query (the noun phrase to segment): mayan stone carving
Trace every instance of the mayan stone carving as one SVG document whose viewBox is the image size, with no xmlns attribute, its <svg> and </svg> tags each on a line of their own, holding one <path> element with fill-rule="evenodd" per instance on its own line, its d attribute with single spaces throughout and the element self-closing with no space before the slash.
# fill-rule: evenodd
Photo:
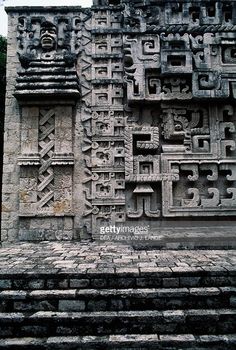
<svg viewBox="0 0 236 350">
<path fill-rule="evenodd" d="M 194 218 L 200 221 L 207 217 L 227 218 L 236 217 L 236 3 L 224 0 L 132 1 L 95 0 L 91 10 L 78 7 L 40 8 L 9 8 L 10 31 L 9 36 L 9 77 L 6 120 L 3 201 L 3 240 L 81 239 L 96 236 L 100 226 L 144 222 L 168 224 L 169 219 Z M 15 49 L 17 57 L 12 54 Z"/>
<path fill-rule="evenodd" d="M 64 16 L 48 16 L 49 20 L 44 16 L 39 15 L 30 17 L 24 16 L 20 16 L 18 20 L 18 51 L 19 59 L 22 68 L 18 72 L 16 88 L 15 92 L 16 96 L 36 94 L 62 94 L 79 95 L 79 90 L 78 79 L 75 68 L 76 54 L 78 53 L 80 45 L 78 32 L 79 32 L 78 24 L 81 18 L 72 18 Z"/>
</svg>

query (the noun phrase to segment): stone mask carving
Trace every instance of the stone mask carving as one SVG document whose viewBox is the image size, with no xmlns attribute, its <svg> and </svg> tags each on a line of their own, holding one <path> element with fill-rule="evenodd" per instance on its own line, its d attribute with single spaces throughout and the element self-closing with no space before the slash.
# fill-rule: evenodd
<svg viewBox="0 0 236 350">
<path fill-rule="evenodd" d="M 42 23 L 40 34 L 40 41 L 43 51 L 51 51 L 55 49 L 56 48 L 57 40 L 57 30 L 55 26 L 51 22 L 45 21 L 46 22 Z"/>
</svg>

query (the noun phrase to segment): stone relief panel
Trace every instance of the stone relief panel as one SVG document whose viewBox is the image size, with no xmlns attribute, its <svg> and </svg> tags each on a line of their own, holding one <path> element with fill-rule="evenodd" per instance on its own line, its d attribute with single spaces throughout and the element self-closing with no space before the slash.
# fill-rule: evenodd
<svg viewBox="0 0 236 350">
<path fill-rule="evenodd" d="M 91 69 L 87 77 L 90 88 L 87 116 L 90 119 L 85 130 L 86 134 L 84 141 L 85 160 L 87 169 L 85 173 L 84 184 L 85 201 L 86 203 L 83 219 L 86 225 L 88 231 L 95 233 L 99 225 L 112 224 L 116 222 L 121 222 L 125 220 L 125 176 L 124 172 L 125 162 L 124 157 L 125 153 L 124 148 L 124 131 L 125 125 L 123 99 L 124 98 L 123 77 L 123 37 L 120 32 L 121 24 L 122 26 L 120 8 L 111 8 L 103 9 L 98 6 L 94 8 L 92 19 L 91 60 Z"/>
<path fill-rule="evenodd" d="M 131 31 L 137 33 L 149 31 L 156 32 L 166 32 L 171 33 L 174 31 L 185 33 L 187 33 L 191 30 L 199 33 L 207 30 L 212 31 L 219 32 L 227 30 L 235 30 L 235 18 L 236 8 L 234 2 L 230 1 L 210 1 L 204 0 L 199 3 L 199 1 L 187 1 L 177 0 L 176 2 L 168 1 L 165 2 L 152 0 L 141 1 L 131 1 L 125 0 L 121 3 L 125 5 L 124 16 L 124 26 L 127 31 Z M 104 1 L 107 5 L 110 1 Z"/>
<path fill-rule="evenodd" d="M 125 58 L 124 62 L 125 74 L 125 79 L 127 83 L 127 97 L 128 101 L 146 101 L 171 100 L 204 99 L 221 99 L 230 97 L 235 98 L 235 93 L 234 89 L 235 85 L 234 58 L 235 32 L 228 34 L 222 33 L 186 34 L 152 34 L 133 37 L 133 35 L 127 35 L 125 38 Z"/>
<path fill-rule="evenodd" d="M 162 152 L 168 152 L 172 151 L 185 153 L 194 152 L 200 153 L 203 152 L 210 153 L 210 119 L 208 107 L 200 107 L 197 105 L 192 104 L 182 105 L 174 104 L 172 105 L 162 104 L 162 123 L 161 123 L 163 139 Z"/>
<path fill-rule="evenodd" d="M 26 95 L 37 96 L 41 94 L 57 95 L 58 94 L 62 95 L 79 96 L 79 88 L 78 79 L 75 68 L 76 59 L 80 49 L 81 27 L 81 21 L 82 13 L 75 16 L 68 16 L 62 15 L 56 16 L 50 15 L 20 16 L 18 20 L 18 46 L 17 51 L 22 68 L 18 70 L 18 74 L 15 95 L 18 98 L 22 98 Z"/>
<path fill-rule="evenodd" d="M 82 139 L 76 135 L 78 120 L 78 112 L 76 104 L 81 94 L 86 95 L 88 90 L 78 64 L 78 58 L 82 55 L 87 44 L 90 40 L 85 28 L 90 20 L 92 14 L 89 10 L 77 8 L 75 12 L 71 7 L 70 11 L 32 11 L 30 16 L 25 15 L 24 10 L 18 18 L 17 52 L 19 59 L 19 63 L 16 80 L 15 95 L 21 107 L 21 150 L 17 160 L 20 167 L 20 208 L 19 212 L 20 220 L 20 238 L 37 240 L 48 239 L 71 239 L 77 237 L 75 233 L 76 227 L 74 212 L 81 212 L 74 197 L 75 192 L 80 196 L 76 183 L 77 175 L 74 169 L 74 163 L 79 161 L 78 149 L 81 145 Z M 43 227 L 40 221 L 45 221 L 45 217 L 50 217 L 49 224 Z M 81 173 L 78 177 L 81 183 Z M 88 64 L 84 60 L 84 66 Z M 76 157 L 73 155 L 76 149 Z M 37 184 L 35 188 L 33 182 Z M 38 221 L 38 226 L 34 224 Z"/>
<path fill-rule="evenodd" d="M 150 1 L 144 2 L 125 2 L 124 19 L 124 68 L 126 88 L 125 110 L 127 115 L 125 131 L 125 170 L 126 216 L 127 220 L 139 219 L 144 220 L 164 220 L 169 217 L 212 216 L 235 215 L 234 193 L 235 189 L 234 177 L 235 139 L 235 95 L 234 88 L 235 84 L 234 61 L 235 20 L 232 16 L 236 9 L 235 4 L 227 2 L 202 2 L 200 8 L 199 3 L 177 1 L 176 3 L 168 2 L 163 3 Z M 140 140 L 144 146 L 150 142 L 153 147 L 139 147 Z"/>
<path fill-rule="evenodd" d="M 167 182 L 163 183 L 163 201 L 165 204 L 163 211 L 163 216 L 176 216 L 176 214 L 180 216 L 198 216 L 202 215 L 207 216 L 216 215 L 220 216 L 225 215 L 227 210 L 227 215 L 235 215 L 236 204 L 235 199 L 236 188 L 235 185 L 235 161 L 230 162 L 222 161 L 215 162 L 209 161 L 198 161 L 196 160 L 187 162 L 179 161 L 178 163 L 170 162 L 170 167 L 174 169 L 178 172 L 178 180 L 175 182 Z"/>
<path fill-rule="evenodd" d="M 38 182 L 38 189 L 37 193 L 38 199 L 38 209 L 40 212 L 45 210 L 47 212 L 49 208 L 53 206 L 54 192 L 54 170 L 51 165 L 52 161 L 52 157 L 55 150 L 55 115 L 53 109 L 47 110 L 40 110 L 39 119 L 39 154 L 41 161 L 39 169 Z"/>
<path fill-rule="evenodd" d="M 20 235 L 24 238 L 24 229 L 43 240 L 50 236 L 60 240 L 64 229 L 68 238 L 89 238 L 102 225 L 139 221 L 164 221 L 176 217 L 185 217 L 236 216 L 236 106 L 236 3 L 228 1 L 158 1 L 151 0 L 123 1 L 95 0 L 92 9 L 73 8 L 72 12 L 49 11 L 35 12 L 28 16 L 21 10 L 18 17 L 16 48 L 19 59 L 16 71 L 14 95 L 19 103 L 21 139 L 17 161 L 19 172 L 19 199 Z M 42 228 L 38 217 L 46 217 L 47 229 Z"/>
<path fill-rule="evenodd" d="M 125 58 L 124 63 L 127 86 L 127 97 L 128 101 L 146 100 L 144 101 L 200 99 L 235 98 L 234 50 L 235 40 L 235 20 L 232 14 L 236 12 L 234 3 L 217 1 L 213 2 L 202 1 L 200 7 L 198 2 L 181 2 L 183 1 L 161 3 L 148 1 L 141 6 L 141 2 L 125 2 L 124 21 L 124 29 L 129 33 L 125 38 Z"/>
<path fill-rule="evenodd" d="M 19 193 L 20 197 L 20 213 L 22 216 L 43 215 L 67 215 L 73 213 L 72 204 L 72 166 L 74 163 L 74 155 L 72 152 L 72 106 L 25 107 L 22 108 L 22 133 L 21 154 L 18 158 L 18 163 L 21 167 L 20 189 Z M 69 119 L 65 122 L 65 118 Z"/>
<path fill-rule="evenodd" d="M 129 108 L 125 133 L 125 159 L 126 209 L 127 218 L 132 218 L 138 217 L 144 220 L 148 216 L 142 208 L 137 215 L 137 204 L 144 204 L 152 195 L 158 187 L 158 197 L 154 201 L 160 217 L 214 216 L 235 215 L 234 191 L 235 187 L 234 177 L 235 157 L 235 107 L 231 104 L 223 104 L 211 105 L 202 103 L 201 106 L 188 102 L 184 104 L 167 102 L 159 104 L 157 111 L 153 106 L 142 106 L 140 111 L 138 107 Z M 136 214 L 130 214 L 130 208 L 133 200 L 133 210 Z"/>
</svg>

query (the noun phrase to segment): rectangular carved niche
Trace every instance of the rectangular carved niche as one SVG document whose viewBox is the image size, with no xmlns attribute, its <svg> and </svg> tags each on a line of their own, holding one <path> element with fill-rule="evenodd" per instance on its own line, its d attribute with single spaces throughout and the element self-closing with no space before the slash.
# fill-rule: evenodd
<svg viewBox="0 0 236 350">
<path fill-rule="evenodd" d="M 174 161 L 170 162 L 172 171 L 175 171 L 179 175 L 175 182 L 167 180 L 163 182 L 163 216 L 197 216 L 201 215 L 208 216 L 216 215 L 220 216 L 225 215 L 236 215 L 236 165 L 234 160 L 230 161 L 224 160 L 196 160 L 186 161 Z"/>
<path fill-rule="evenodd" d="M 35 216 L 39 215 L 48 216 L 61 216 L 73 214 L 72 203 L 72 167 L 74 163 L 74 156 L 72 150 L 72 123 L 73 109 L 72 105 L 62 105 L 56 106 L 52 105 L 35 107 L 27 106 L 22 106 L 21 135 L 21 154 L 18 158 L 18 163 L 21 167 L 20 189 L 19 193 L 20 201 L 20 216 Z"/>
</svg>

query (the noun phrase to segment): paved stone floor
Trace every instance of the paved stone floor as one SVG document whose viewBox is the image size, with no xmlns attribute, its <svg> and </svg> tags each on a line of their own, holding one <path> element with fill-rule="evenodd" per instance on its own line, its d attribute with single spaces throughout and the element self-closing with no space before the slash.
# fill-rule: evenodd
<svg viewBox="0 0 236 350">
<path fill-rule="evenodd" d="M 0 250 L 0 274 L 9 273 L 68 273 L 93 273 L 104 272 L 113 274 L 126 273 L 139 274 L 145 272 L 159 272 L 167 271 L 171 272 L 204 271 L 222 270 L 226 272 L 236 270 L 236 250 L 135 250 L 132 246 L 112 243 L 106 244 L 100 244 L 96 242 L 88 242 L 84 243 L 78 242 L 51 242 L 29 243 L 23 243 L 4 245 Z"/>
</svg>

